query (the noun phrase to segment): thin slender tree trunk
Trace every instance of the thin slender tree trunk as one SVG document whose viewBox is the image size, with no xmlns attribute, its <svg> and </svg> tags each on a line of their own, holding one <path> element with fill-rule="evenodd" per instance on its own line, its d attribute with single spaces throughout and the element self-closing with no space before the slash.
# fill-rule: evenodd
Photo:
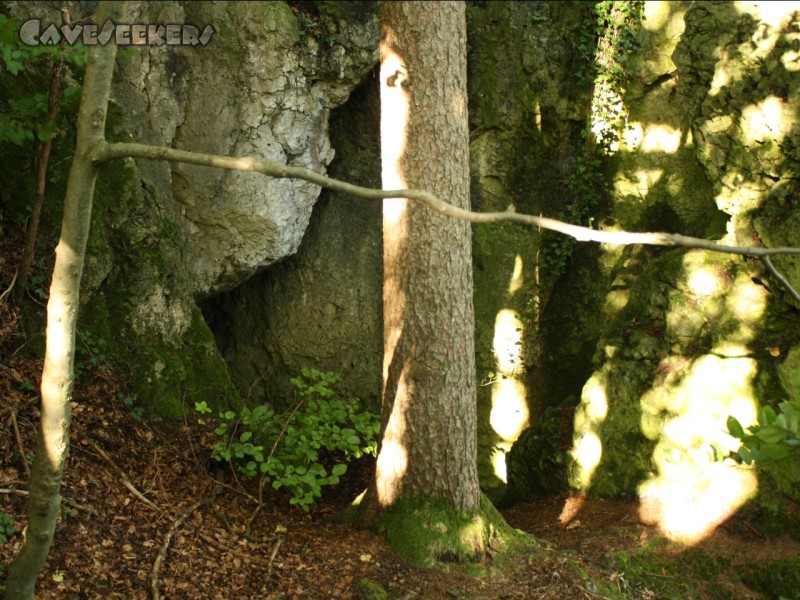
<svg viewBox="0 0 800 600">
<path fill-rule="evenodd" d="M 46 559 L 53 540 L 60 508 L 60 487 L 69 447 L 70 409 L 74 377 L 75 331 L 78 311 L 80 284 L 90 223 L 94 188 L 98 170 L 91 160 L 92 149 L 104 139 L 105 121 L 117 46 L 111 43 L 105 46 L 92 46 L 89 51 L 82 100 L 78 118 L 77 143 L 68 181 L 60 241 L 56 249 L 56 258 L 47 311 L 47 328 L 45 357 L 41 388 L 41 423 L 37 438 L 36 453 L 29 485 L 28 524 L 24 546 L 9 570 L 6 593 L 10 600 L 33 599 L 36 579 Z M 101 26 L 108 18 L 119 23 L 123 12 L 122 2 L 102 2 L 95 19 Z"/>
<path fill-rule="evenodd" d="M 384 328 L 383 410 L 384 428 L 375 479 L 362 504 L 361 522 L 370 525 L 400 498 L 444 497 L 457 510 L 479 510 L 480 498 L 476 460 L 476 390 L 475 385 L 473 292 L 470 224 L 435 213 L 406 199 L 384 200 Z M 381 134 L 384 189 L 422 188 L 455 205 L 469 209 L 469 141 L 467 117 L 465 4 L 458 2 L 381 2 Z"/>
<path fill-rule="evenodd" d="M 48 165 L 53 141 L 53 132 L 50 133 L 40 152 L 37 173 L 37 185 L 30 219 L 26 233 L 25 245 L 18 272 L 18 278 L 16 283 L 15 298 L 19 301 L 24 295 L 31 269 L 35 259 L 35 251 L 39 224 L 43 205 L 46 186 Z M 60 76 L 64 61 L 62 54 L 54 62 L 49 91 L 47 125 L 53 125 L 57 119 Z M 61 11 L 62 25 L 70 25 L 69 10 L 63 7 Z M 63 50 L 65 43 L 62 38 L 59 49 Z"/>
</svg>

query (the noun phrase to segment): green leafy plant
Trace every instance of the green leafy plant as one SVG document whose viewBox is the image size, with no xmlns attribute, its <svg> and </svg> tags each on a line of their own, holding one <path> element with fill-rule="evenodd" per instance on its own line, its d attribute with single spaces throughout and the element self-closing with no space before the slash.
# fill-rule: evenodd
<svg viewBox="0 0 800 600">
<path fill-rule="evenodd" d="M 0 512 L 0 545 L 7 543 L 10 537 L 14 532 L 14 521 L 12 517 L 6 513 Z"/>
<path fill-rule="evenodd" d="M 43 271 L 39 271 L 29 279 L 29 287 L 30 291 L 39 302 L 46 302 L 49 297 L 49 291 L 48 286 L 49 282 L 49 278 Z M 43 266 L 37 265 L 38 268 L 44 268 Z"/>
<path fill-rule="evenodd" d="M 0 101 L 0 143 L 10 142 L 20 147 L 36 141 L 44 142 L 48 139 L 56 125 L 47 123 L 48 103 L 48 95 L 44 92 L 31 93 L 25 86 L 15 86 L 20 91 L 17 97 L 8 97 Z M 87 48 L 81 44 L 63 47 L 51 45 L 26 46 L 19 38 L 20 22 L 0 14 L 0 74 L 8 73 L 15 78 L 33 69 L 48 56 L 54 61 L 61 57 L 68 65 L 81 70 L 85 65 L 87 58 Z M 77 111 L 81 88 L 70 84 L 61 93 L 59 99 L 59 113 L 73 114 Z"/>
<path fill-rule="evenodd" d="M 627 123 L 627 111 L 623 99 L 627 82 L 626 67 L 627 59 L 639 46 L 638 35 L 644 12 L 644 1 L 632 1 L 605 0 L 595 3 L 592 16 L 585 18 L 578 47 L 587 59 L 586 66 L 578 71 L 578 80 L 592 87 L 591 119 L 582 133 L 584 138 L 593 140 L 605 154 L 613 154 Z"/>
<path fill-rule="evenodd" d="M 88 373 L 102 373 L 108 370 L 107 342 L 104 338 L 96 336 L 89 331 L 86 331 L 77 333 L 81 343 L 77 347 L 77 359 L 75 363 L 75 375 L 78 379 Z"/>
<path fill-rule="evenodd" d="M 794 400 L 780 403 L 778 413 L 771 406 L 764 406 L 759 411 L 757 424 L 750 426 L 745 430 L 735 417 L 729 416 L 727 420 L 728 433 L 741 441 L 741 447 L 731 455 L 738 462 L 748 464 L 758 461 L 762 462 L 767 461 L 779 460 L 787 457 L 800 446 L 800 401 Z M 715 454 L 720 453 L 716 449 Z"/>
<path fill-rule="evenodd" d="M 565 182 L 569 203 L 554 212 L 554 218 L 579 225 L 592 227 L 593 215 L 609 192 L 608 178 L 604 170 L 608 157 L 615 153 L 622 135 L 627 127 L 627 110 L 623 101 L 627 82 L 626 66 L 629 55 L 638 48 L 638 35 L 644 15 L 644 1 L 603 0 L 595 3 L 582 24 L 578 50 L 582 57 L 576 72 L 577 80 L 586 91 L 582 98 L 587 105 L 587 117 L 580 134 L 582 147 Z M 536 323 L 543 313 L 556 281 L 566 271 L 575 243 L 573 239 L 547 231 L 543 236 L 539 260 L 539 278 L 535 284 L 524 312 L 527 323 Z"/>
<path fill-rule="evenodd" d="M 250 477 L 260 476 L 263 481 L 270 481 L 274 489 L 285 489 L 290 495 L 290 502 L 306 510 L 321 494 L 322 487 L 336 484 L 347 469 L 347 462 L 367 454 L 376 455 L 379 420 L 377 415 L 360 409 L 359 399 L 341 401 L 331 387 L 342 378 L 337 374 L 309 369 L 302 369 L 302 376 L 291 380 L 298 391 L 299 400 L 288 413 L 278 414 L 273 408 L 262 405 L 251 408 L 244 407 L 241 412 L 227 411 L 219 415 L 220 421 L 215 430 L 220 439 L 212 449 L 212 458 L 217 461 L 230 462 L 238 472 Z M 195 410 L 202 415 L 209 413 L 207 405 L 195 405 Z M 338 460 L 329 471 L 323 464 L 325 458 Z"/>
<path fill-rule="evenodd" d="M 23 382 L 22 382 L 17 385 L 17 389 L 20 391 L 35 391 L 36 387 L 33 382 L 29 381 L 25 381 Z"/>
<path fill-rule="evenodd" d="M 131 394 L 124 395 L 120 394 L 119 398 L 122 402 L 129 410 L 129 414 L 133 419 L 138 420 L 142 418 L 144 413 L 144 407 L 136 405 L 135 399 Z"/>
<path fill-rule="evenodd" d="M 201 402 L 195 402 L 194 408 L 198 415 L 198 423 L 204 425 L 207 421 L 204 415 L 209 415 L 214 411 L 210 408 L 205 400 Z"/>
<path fill-rule="evenodd" d="M 14 532 L 14 521 L 12 517 L 6 513 L 0 512 L 0 545 L 4 545 L 8 542 L 10 537 Z M 5 565 L 0 565 L 0 577 L 5 576 Z M 0 590 L 5 589 L 0 585 Z"/>
</svg>

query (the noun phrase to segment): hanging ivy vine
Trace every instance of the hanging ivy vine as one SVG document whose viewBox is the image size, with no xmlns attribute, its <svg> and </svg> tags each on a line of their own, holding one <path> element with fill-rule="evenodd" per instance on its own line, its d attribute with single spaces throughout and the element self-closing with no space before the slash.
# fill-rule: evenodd
<svg viewBox="0 0 800 600">
<path fill-rule="evenodd" d="M 615 153 L 627 127 L 627 111 L 624 100 L 627 83 L 626 66 L 629 56 L 637 49 L 641 23 L 644 17 L 644 1 L 632 1 L 604 0 L 594 4 L 593 9 L 583 21 L 577 48 L 583 59 L 576 74 L 579 86 L 586 91 L 579 100 L 587 106 L 586 120 L 581 133 L 581 147 L 566 181 L 567 197 L 571 200 L 560 210 L 555 213 L 555 218 L 584 226 L 591 226 L 602 200 L 608 193 L 608 183 L 604 168 L 607 158 Z M 539 274 L 536 287 L 527 311 L 529 321 L 538 319 L 557 279 L 564 273 L 573 249 L 574 239 L 548 233 L 544 235 L 539 263 Z"/>
</svg>

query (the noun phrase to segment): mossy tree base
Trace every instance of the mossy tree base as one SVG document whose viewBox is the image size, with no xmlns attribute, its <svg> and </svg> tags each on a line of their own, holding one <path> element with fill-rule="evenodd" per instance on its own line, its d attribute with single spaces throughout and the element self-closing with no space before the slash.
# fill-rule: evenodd
<svg viewBox="0 0 800 600">
<path fill-rule="evenodd" d="M 484 565 L 489 561 L 496 561 L 502 556 L 525 550 L 541 550 L 541 544 L 533 537 L 509 526 L 487 498 L 482 499 L 480 510 L 474 512 L 454 510 L 445 500 L 437 498 L 402 499 L 379 518 L 377 529 L 386 535 L 389 545 L 399 554 L 419 568 L 447 568 L 452 565 Z"/>
</svg>

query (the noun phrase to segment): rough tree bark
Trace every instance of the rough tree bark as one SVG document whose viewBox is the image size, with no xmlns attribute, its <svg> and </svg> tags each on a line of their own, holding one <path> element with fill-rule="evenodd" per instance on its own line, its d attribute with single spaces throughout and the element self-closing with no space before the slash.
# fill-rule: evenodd
<svg viewBox="0 0 800 600">
<path fill-rule="evenodd" d="M 476 462 L 476 402 L 472 292 L 471 231 L 469 224 L 439 215 L 405 198 L 384 200 L 384 306 L 383 433 L 374 480 L 362 504 L 360 521 L 371 526 L 401 498 L 445 498 L 454 510 L 477 511 L 481 501 Z M 383 181 L 384 189 L 419 187 L 456 206 L 469 209 L 469 140 L 467 116 L 465 4 L 458 2 L 383 2 L 378 6 L 381 25 L 381 130 Z"/>
<path fill-rule="evenodd" d="M 6 593 L 10 600 L 33 598 L 36 579 L 44 563 L 52 543 L 60 508 L 60 487 L 69 447 L 70 409 L 74 377 L 75 332 L 79 301 L 79 291 L 90 224 L 94 186 L 99 168 L 92 161 L 92 148 L 103 140 L 110 87 L 116 52 L 114 43 L 103 46 L 94 46 L 89 50 L 82 100 L 78 118 L 78 130 L 76 148 L 68 180 L 60 240 L 56 250 L 56 257 L 47 311 L 46 349 L 41 387 L 41 422 L 37 438 L 35 459 L 29 485 L 28 525 L 24 545 L 9 570 Z M 121 2 L 103 2 L 98 10 L 95 21 L 102 25 L 108 18 L 118 23 L 122 14 Z"/>
</svg>

